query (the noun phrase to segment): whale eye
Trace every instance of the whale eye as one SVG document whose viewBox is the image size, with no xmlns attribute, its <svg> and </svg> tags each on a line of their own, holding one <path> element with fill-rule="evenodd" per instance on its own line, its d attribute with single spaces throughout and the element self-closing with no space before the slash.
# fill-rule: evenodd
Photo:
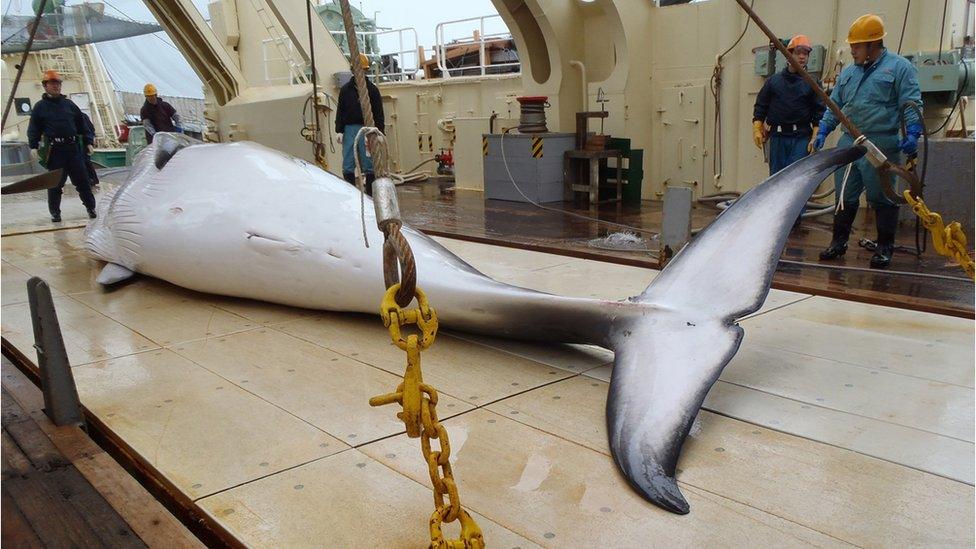
<svg viewBox="0 0 976 549">
<path fill-rule="evenodd" d="M 178 215 L 183 213 L 183 209 L 179 207 L 172 207 L 174 208 L 170 208 L 169 212 L 174 215 Z"/>
</svg>

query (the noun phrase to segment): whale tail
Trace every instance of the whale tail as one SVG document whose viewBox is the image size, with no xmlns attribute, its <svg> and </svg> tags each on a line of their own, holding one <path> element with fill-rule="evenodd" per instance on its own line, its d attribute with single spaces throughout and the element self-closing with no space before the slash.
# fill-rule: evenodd
<svg viewBox="0 0 976 549">
<path fill-rule="evenodd" d="M 627 479 L 646 499 L 672 512 L 686 514 L 690 507 L 678 488 L 675 473 L 680 449 L 707 393 L 738 348 L 744 332 L 735 321 L 759 309 L 767 296 L 774 272 L 791 227 L 813 191 L 832 171 L 861 157 L 865 149 L 858 147 L 820 152 L 800 160 L 744 194 L 680 252 L 643 293 L 632 300 L 650 305 L 649 322 L 640 316 L 622 321 L 617 329 L 614 367 L 607 407 L 607 423 L 611 453 Z"/>
</svg>

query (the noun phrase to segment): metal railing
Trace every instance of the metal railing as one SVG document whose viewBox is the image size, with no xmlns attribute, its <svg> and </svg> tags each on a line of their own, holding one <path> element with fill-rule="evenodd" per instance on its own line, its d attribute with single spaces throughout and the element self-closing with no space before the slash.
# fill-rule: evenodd
<svg viewBox="0 0 976 549">
<path fill-rule="evenodd" d="M 361 44 L 369 43 L 368 38 L 372 37 L 376 38 L 377 45 L 381 36 L 395 35 L 399 50 L 378 53 L 371 53 L 363 52 L 367 57 L 373 70 L 365 75 L 373 80 L 395 81 L 404 80 L 414 77 L 420 69 L 419 54 L 418 55 L 419 41 L 416 29 L 412 27 L 406 27 L 397 29 L 374 31 L 356 31 L 357 41 Z M 333 36 L 345 38 L 345 31 L 329 31 Z M 412 49 L 410 45 L 410 33 L 412 33 Z M 388 64 L 384 64 L 384 60 L 388 60 Z"/>
<path fill-rule="evenodd" d="M 486 15 L 488 16 L 475 17 L 443 22 L 436 25 L 435 30 L 436 43 L 435 48 L 438 67 L 441 71 L 443 77 L 448 78 L 452 76 L 451 71 L 457 72 L 477 70 L 483 75 L 487 74 L 488 67 L 509 67 L 513 66 L 520 67 L 520 61 L 496 63 L 490 63 L 487 57 L 487 45 L 499 42 L 507 42 L 513 38 L 508 31 L 485 34 L 485 21 L 493 19 L 501 19 L 501 15 Z M 476 65 L 471 65 L 463 67 L 447 67 L 446 55 L 449 49 L 469 45 L 478 45 L 479 63 Z M 480 29 L 476 36 L 454 40 L 450 43 L 445 43 L 444 32 L 446 26 L 477 21 Z"/>
<path fill-rule="evenodd" d="M 291 84 L 298 83 L 307 83 L 308 79 L 306 75 L 307 65 L 303 61 L 299 61 L 290 38 L 284 38 L 268 38 L 262 40 L 262 50 L 264 74 L 265 80 L 271 83 Z M 280 70 L 272 70 L 284 68 L 287 72 L 282 75 Z M 276 52 L 277 56 L 269 55 Z"/>
</svg>

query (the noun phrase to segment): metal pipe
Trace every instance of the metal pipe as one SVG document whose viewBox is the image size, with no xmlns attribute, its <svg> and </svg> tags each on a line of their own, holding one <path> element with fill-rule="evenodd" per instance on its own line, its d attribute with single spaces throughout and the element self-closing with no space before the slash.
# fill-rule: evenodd
<svg viewBox="0 0 976 549">
<path fill-rule="evenodd" d="M 15 94 L 19 85 L 28 56 L 41 20 L 48 0 L 41 0 L 37 13 L 30 31 L 29 37 L 19 65 L 18 70 L 5 105 L 2 117 L 0 121 L 0 130 L 4 129 Z"/>
<path fill-rule="evenodd" d="M 586 71 L 585 66 L 580 60 L 570 60 L 567 64 L 578 68 L 581 74 L 582 86 L 582 110 L 589 113 L 588 98 L 588 85 L 586 77 Z"/>
</svg>

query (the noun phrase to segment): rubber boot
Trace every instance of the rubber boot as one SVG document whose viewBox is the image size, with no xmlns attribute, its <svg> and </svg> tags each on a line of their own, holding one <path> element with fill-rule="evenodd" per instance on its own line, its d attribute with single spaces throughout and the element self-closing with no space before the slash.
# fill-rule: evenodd
<svg viewBox="0 0 976 549">
<path fill-rule="evenodd" d="M 375 179 L 375 174 L 371 172 L 365 172 L 365 194 L 371 197 L 372 195 L 372 186 Z"/>
<path fill-rule="evenodd" d="M 847 206 L 835 214 L 833 222 L 833 234 L 831 244 L 818 255 L 821 260 L 832 260 L 844 256 L 847 250 L 847 243 L 851 232 L 851 228 L 857 212 L 857 206 Z"/>
<path fill-rule="evenodd" d="M 887 268 L 890 264 L 892 258 L 897 227 L 899 211 L 898 206 L 892 207 L 882 207 L 876 208 L 877 247 L 875 252 L 870 261 L 870 268 L 882 269 Z"/>
<path fill-rule="evenodd" d="M 343 172 L 343 179 L 349 183 L 354 186 L 356 186 L 356 182 L 355 175 L 353 172 Z"/>
</svg>

